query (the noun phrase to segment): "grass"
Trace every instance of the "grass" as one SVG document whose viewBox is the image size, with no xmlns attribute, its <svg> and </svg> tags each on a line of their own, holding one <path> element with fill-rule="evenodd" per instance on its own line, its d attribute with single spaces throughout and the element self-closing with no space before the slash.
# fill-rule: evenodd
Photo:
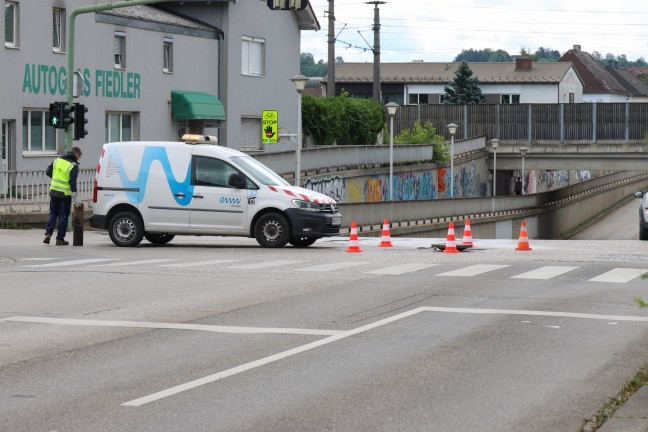
<svg viewBox="0 0 648 432">
<path fill-rule="evenodd" d="M 635 392 L 648 382 L 648 363 L 646 363 L 634 377 L 625 383 L 617 395 L 609 399 L 595 415 L 588 419 L 584 419 L 581 428 L 578 432 L 594 432 L 598 430 Z"/>
</svg>

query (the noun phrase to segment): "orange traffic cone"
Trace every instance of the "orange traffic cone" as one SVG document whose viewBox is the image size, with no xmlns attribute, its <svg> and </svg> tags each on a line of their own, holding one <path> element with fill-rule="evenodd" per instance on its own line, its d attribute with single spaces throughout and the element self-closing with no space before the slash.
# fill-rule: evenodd
<svg viewBox="0 0 648 432">
<path fill-rule="evenodd" d="M 519 239 L 518 246 L 515 250 L 518 251 L 528 251 L 532 250 L 529 244 L 528 237 L 525 220 L 522 221 L 522 222 Z"/>
<path fill-rule="evenodd" d="M 452 221 L 449 224 L 448 233 L 447 235 L 446 246 L 443 252 L 444 253 L 458 253 L 459 251 L 456 247 L 456 242 L 454 230 L 454 225 Z"/>
<path fill-rule="evenodd" d="M 467 217 L 464 229 L 462 242 L 463 244 L 473 246 L 472 236 L 469 217 L 468 219 Z"/>
<path fill-rule="evenodd" d="M 385 217 L 383 224 L 381 241 L 379 245 L 377 246 L 382 247 L 393 247 L 392 243 L 391 242 L 389 228 L 388 220 Z"/>
<path fill-rule="evenodd" d="M 350 241 L 349 245 L 346 251 L 347 252 L 362 252 L 362 251 L 359 246 L 359 242 L 356 225 L 355 221 L 353 221 L 351 226 Z"/>
</svg>

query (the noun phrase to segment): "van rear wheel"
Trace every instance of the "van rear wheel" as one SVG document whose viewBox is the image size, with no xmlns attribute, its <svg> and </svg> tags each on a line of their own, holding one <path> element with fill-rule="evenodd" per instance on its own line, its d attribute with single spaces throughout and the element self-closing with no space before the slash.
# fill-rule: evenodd
<svg viewBox="0 0 648 432">
<path fill-rule="evenodd" d="M 256 223 L 254 231 L 255 237 L 257 241 L 262 247 L 273 248 L 278 248 L 283 247 L 287 244 L 291 237 L 290 230 L 290 226 L 288 220 L 282 215 L 278 213 L 269 213 L 260 217 Z"/>
<path fill-rule="evenodd" d="M 116 246 L 123 247 L 133 247 L 138 245 L 142 240 L 144 233 L 143 224 L 139 216 L 131 212 L 121 212 L 116 215 L 109 221 L 108 232 L 111 239 Z"/>
</svg>

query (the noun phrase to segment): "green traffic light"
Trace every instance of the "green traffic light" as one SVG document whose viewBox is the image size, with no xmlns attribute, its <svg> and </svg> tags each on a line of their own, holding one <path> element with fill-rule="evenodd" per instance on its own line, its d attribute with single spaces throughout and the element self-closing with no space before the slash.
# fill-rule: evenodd
<svg viewBox="0 0 648 432">
<path fill-rule="evenodd" d="M 53 126 L 57 126 L 59 123 L 59 121 L 57 117 L 52 117 L 50 122 L 51 122 L 52 127 Z"/>
</svg>

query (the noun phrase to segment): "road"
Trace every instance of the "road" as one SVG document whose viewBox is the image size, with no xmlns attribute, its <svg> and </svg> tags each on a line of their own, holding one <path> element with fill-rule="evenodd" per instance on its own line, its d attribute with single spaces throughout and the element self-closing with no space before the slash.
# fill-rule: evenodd
<svg viewBox="0 0 648 432">
<path fill-rule="evenodd" d="M 583 418 L 592 416 L 648 359 L 648 311 L 634 306 L 633 297 L 646 295 L 646 282 L 639 277 L 648 270 L 648 242 L 632 240 L 531 241 L 532 251 L 515 252 L 516 241 L 474 239 L 476 248 L 459 254 L 442 254 L 429 245 L 446 239 L 392 239 L 394 248 L 378 248 L 379 238 L 360 240 L 361 253 L 347 253 L 347 238 L 324 240 L 308 248 L 261 249 L 254 240 L 210 237 L 177 238 L 166 247 L 116 248 L 104 233 L 86 231 L 84 247 L 43 246 L 41 230 L 0 231 L 0 423 L 6 431 L 421 431 L 577 431 Z"/>
<path fill-rule="evenodd" d="M 575 240 L 639 240 L 639 209 L 640 199 L 632 198 L 619 207 L 575 235 L 570 239 Z"/>
</svg>

